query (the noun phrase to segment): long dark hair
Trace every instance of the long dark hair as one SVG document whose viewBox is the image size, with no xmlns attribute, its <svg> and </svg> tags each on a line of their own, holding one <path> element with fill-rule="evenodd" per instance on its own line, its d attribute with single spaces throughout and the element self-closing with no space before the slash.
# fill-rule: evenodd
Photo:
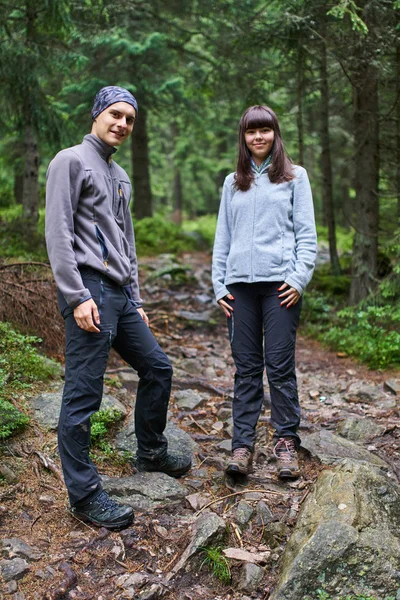
<svg viewBox="0 0 400 600">
<path fill-rule="evenodd" d="M 261 105 L 256 105 L 248 108 L 241 117 L 239 124 L 239 153 L 235 178 L 235 184 L 236 188 L 242 191 L 247 191 L 250 187 L 253 180 L 253 173 L 251 167 L 251 154 L 245 142 L 245 133 L 247 129 L 270 127 L 274 132 L 274 143 L 271 151 L 272 155 L 272 161 L 268 171 L 269 180 L 273 183 L 280 183 L 292 180 L 294 176 L 292 164 L 285 151 L 278 120 L 276 115 L 272 109 L 267 106 Z"/>
</svg>

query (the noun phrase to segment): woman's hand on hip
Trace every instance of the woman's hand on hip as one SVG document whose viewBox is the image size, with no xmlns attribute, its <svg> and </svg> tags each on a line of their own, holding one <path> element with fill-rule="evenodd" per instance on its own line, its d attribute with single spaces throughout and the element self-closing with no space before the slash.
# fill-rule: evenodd
<svg viewBox="0 0 400 600">
<path fill-rule="evenodd" d="M 281 287 L 278 288 L 278 291 L 283 293 L 278 295 L 278 298 L 283 298 L 280 304 L 282 306 L 286 306 L 286 308 L 293 306 L 298 302 L 300 298 L 300 294 L 295 288 L 291 287 L 285 282 Z"/>
<path fill-rule="evenodd" d="M 222 309 L 227 318 L 230 318 L 232 313 L 234 312 L 234 309 L 227 303 L 225 299 L 234 300 L 234 298 L 230 293 L 223 298 L 219 300 L 218 299 L 218 303 Z"/>
</svg>

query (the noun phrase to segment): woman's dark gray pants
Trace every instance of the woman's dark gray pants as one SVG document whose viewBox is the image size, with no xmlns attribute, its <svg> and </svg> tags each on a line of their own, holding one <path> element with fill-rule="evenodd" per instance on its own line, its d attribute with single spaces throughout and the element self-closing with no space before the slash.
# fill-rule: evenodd
<svg viewBox="0 0 400 600">
<path fill-rule="evenodd" d="M 66 341 L 65 384 L 58 428 L 58 443 L 65 481 L 71 506 L 98 493 L 102 486 L 98 472 L 89 457 L 90 435 L 90 416 L 100 408 L 103 390 L 103 379 L 111 346 L 138 372 L 139 380 L 135 406 L 135 432 L 138 442 L 138 455 L 153 460 L 167 454 L 167 441 L 163 433 L 166 425 L 168 404 L 171 390 L 172 368 L 169 360 L 123 289 L 96 271 L 89 269 L 82 269 L 83 283 L 90 291 L 100 313 L 100 333 L 87 332 L 79 328 L 73 316 L 73 309 L 67 306 L 63 297 L 59 292 L 59 305 L 65 321 Z"/>
<path fill-rule="evenodd" d="M 229 285 L 228 289 L 235 299 L 234 301 L 226 300 L 234 309 L 233 315 L 228 320 L 228 324 L 232 354 L 236 368 L 233 407 L 233 432 L 232 449 L 243 447 L 254 448 L 257 423 L 261 412 L 264 395 L 263 384 L 263 371 L 265 365 L 269 384 L 271 400 L 271 421 L 275 431 L 274 438 L 293 437 L 299 446 L 300 440 L 297 431 L 300 421 L 300 415 L 295 368 L 295 352 L 296 332 L 301 310 L 301 299 L 296 305 L 289 308 L 281 307 L 277 289 L 284 282 L 262 282 L 260 283 L 240 283 Z"/>
</svg>

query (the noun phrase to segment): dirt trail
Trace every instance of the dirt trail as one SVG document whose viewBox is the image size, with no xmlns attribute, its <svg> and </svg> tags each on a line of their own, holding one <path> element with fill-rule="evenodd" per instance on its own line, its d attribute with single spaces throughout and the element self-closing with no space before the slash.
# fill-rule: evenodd
<svg viewBox="0 0 400 600">
<path fill-rule="evenodd" d="M 155 335 L 174 364 L 175 380 L 171 402 L 171 420 L 191 435 L 198 445 L 194 467 L 180 482 L 188 488 L 188 495 L 198 495 L 199 506 L 195 507 L 184 499 L 151 512 L 137 512 L 134 526 L 121 533 L 97 530 L 73 519 L 67 511 L 67 496 L 55 469 L 45 465 L 42 457 L 49 458 L 59 465 L 54 432 L 48 432 L 33 422 L 24 433 L 8 441 L 1 458 L 16 475 L 15 481 L 0 486 L 0 551 L 5 539 L 18 538 L 38 550 L 37 558 L 27 559 L 31 569 L 15 584 L 0 582 L 0 591 L 15 600 L 31 600 L 65 598 L 80 600 L 105 600 L 129 598 L 164 598 L 168 600 L 232 600 L 242 598 L 267 599 L 279 574 L 279 561 L 302 504 L 323 466 L 303 450 L 301 454 L 303 477 L 292 483 L 278 482 L 272 458 L 267 387 L 265 409 L 259 423 L 255 472 L 243 488 L 225 480 L 222 468 L 230 438 L 230 396 L 232 392 L 234 368 L 230 353 L 224 318 L 213 305 L 210 283 L 209 255 L 183 256 L 180 266 L 190 263 L 190 267 L 177 272 L 168 256 L 142 262 L 142 291 Z M 382 373 L 368 370 L 350 359 L 328 351 L 316 342 L 302 337 L 300 332 L 297 349 L 299 389 L 303 415 L 301 436 L 325 427 L 335 432 L 350 417 L 369 417 L 382 427 L 365 445 L 388 461 L 400 475 L 400 424 L 399 411 L 394 402 L 345 400 L 353 385 L 373 386 L 381 391 L 386 380 L 400 377 L 398 373 Z M 167 581 L 166 576 L 178 561 L 191 539 L 189 526 L 205 499 L 216 513 L 225 518 L 230 526 L 225 546 L 270 553 L 262 582 L 254 591 L 237 591 L 241 565 L 239 561 L 231 561 L 231 584 L 224 584 L 211 574 L 201 557 L 192 559 L 189 568 Z M 274 527 L 267 530 L 262 520 L 255 520 L 249 529 L 237 527 L 235 516 L 239 502 L 244 498 L 256 515 L 261 501 L 273 516 Z M 117 380 L 129 391 L 122 396 L 128 407 L 131 403 L 135 385 L 119 379 L 120 372 L 127 367 L 113 354 L 108 365 L 108 391 L 117 390 Z M 135 595 L 122 587 L 120 576 L 129 573 L 146 573 L 146 583 L 159 581 L 161 586 L 152 596 L 145 587 Z M 181 389 L 192 389 L 209 394 L 208 401 L 198 409 L 184 411 L 175 400 L 175 394 Z M 133 473 L 130 464 L 105 461 L 97 465 L 103 474 L 122 477 Z"/>
</svg>

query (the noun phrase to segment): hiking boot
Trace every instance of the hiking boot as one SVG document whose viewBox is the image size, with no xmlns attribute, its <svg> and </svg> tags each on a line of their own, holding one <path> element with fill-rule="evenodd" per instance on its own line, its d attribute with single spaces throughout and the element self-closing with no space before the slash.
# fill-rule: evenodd
<svg viewBox="0 0 400 600">
<path fill-rule="evenodd" d="M 75 516 L 83 521 L 91 523 L 97 526 L 104 527 L 111 530 L 115 529 L 117 530 L 126 528 L 134 521 L 134 514 L 133 509 L 129 506 L 123 505 L 116 502 L 110 498 L 106 491 L 103 490 L 89 502 L 71 507 L 71 513 Z"/>
<path fill-rule="evenodd" d="M 294 438 L 286 437 L 284 438 L 279 438 L 274 448 L 273 453 L 277 460 L 278 477 L 282 479 L 296 479 L 300 474 L 296 444 Z"/>
<path fill-rule="evenodd" d="M 165 457 L 155 460 L 151 460 L 141 457 L 137 457 L 136 462 L 136 467 L 139 472 L 162 472 L 172 477 L 178 478 L 191 469 L 191 458 L 186 456 L 181 456 L 169 454 L 166 454 Z"/>
<path fill-rule="evenodd" d="M 231 458 L 227 462 L 225 472 L 230 475 L 245 475 L 249 474 L 252 470 L 253 453 L 249 448 L 245 447 L 234 449 Z"/>
</svg>

